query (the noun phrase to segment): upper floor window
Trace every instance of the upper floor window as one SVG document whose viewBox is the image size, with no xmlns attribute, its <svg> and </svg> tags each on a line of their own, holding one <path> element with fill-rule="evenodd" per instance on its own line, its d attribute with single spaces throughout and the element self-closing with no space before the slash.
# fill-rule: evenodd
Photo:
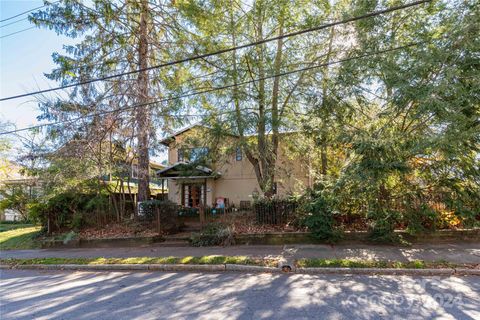
<svg viewBox="0 0 480 320">
<path fill-rule="evenodd" d="M 178 162 L 187 161 L 193 162 L 198 161 L 207 156 L 208 154 L 209 149 L 206 147 L 198 147 L 196 148 L 186 148 L 178 149 L 177 154 L 178 158 Z"/>
<path fill-rule="evenodd" d="M 201 160 L 201 159 L 206 157 L 208 154 L 208 148 L 204 147 L 196 147 L 198 148 L 194 148 L 190 149 L 190 155 L 189 160 L 193 162 Z"/>
<path fill-rule="evenodd" d="M 239 147 L 237 147 L 236 150 L 236 161 L 242 161 L 243 156 L 242 151 L 243 150 Z"/>
</svg>

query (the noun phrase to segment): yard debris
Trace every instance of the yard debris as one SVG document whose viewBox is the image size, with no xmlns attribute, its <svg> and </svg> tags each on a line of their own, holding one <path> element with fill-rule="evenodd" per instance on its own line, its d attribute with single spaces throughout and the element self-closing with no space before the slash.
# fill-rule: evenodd
<svg viewBox="0 0 480 320">
<path fill-rule="evenodd" d="M 137 225 L 133 226 L 124 223 L 120 224 L 116 223 L 114 224 L 109 224 L 104 226 L 98 227 L 87 228 L 80 231 L 79 234 L 81 239 L 95 239 L 118 238 L 145 237 L 150 237 L 157 236 L 158 232 L 153 228 L 149 228 L 142 226 Z"/>
</svg>

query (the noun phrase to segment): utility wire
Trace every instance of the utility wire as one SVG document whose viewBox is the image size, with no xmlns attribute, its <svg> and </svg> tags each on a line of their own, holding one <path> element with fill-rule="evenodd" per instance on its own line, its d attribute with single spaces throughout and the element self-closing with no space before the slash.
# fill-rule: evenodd
<svg viewBox="0 0 480 320">
<path fill-rule="evenodd" d="M 123 76 L 165 67 L 205 58 L 225 53 L 247 48 L 286 38 L 324 29 L 331 27 L 372 17 L 395 11 L 404 9 L 426 3 L 430 2 L 432 0 L 421 0 L 373 12 L 359 16 L 353 17 L 338 21 L 325 24 L 315 27 L 301 30 L 294 32 L 249 43 L 216 51 L 193 56 L 148 67 L 103 77 L 74 83 L 67 85 L 55 87 L 18 95 L 1 98 L 0 101 L 5 101 L 38 94 L 45 93 L 82 85 L 106 80 Z"/>
<path fill-rule="evenodd" d="M 1 25 L 0 28 L 2 28 L 16 23 L 24 21 L 29 21 L 25 18 L 21 18 L 21 19 L 11 22 L 7 24 Z"/>
<path fill-rule="evenodd" d="M 21 30 L 5 35 L 2 35 L 0 38 L 1 39 L 17 34 L 23 32 L 36 28 L 36 27 L 34 26 Z"/>
<path fill-rule="evenodd" d="M 45 4 L 41 6 L 25 11 L 10 17 L 0 20 L 0 22 L 4 22 L 15 18 L 31 12 L 42 8 L 55 3 L 59 2 L 60 1 L 56 1 L 54 2 Z"/>
<path fill-rule="evenodd" d="M 43 127 L 56 125 L 70 123 L 89 118 L 138 108 L 140 107 L 149 106 L 160 103 L 167 102 L 199 95 L 253 83 L 260 81 L 310 70 L 331 65 L 338 64 L 354 60 L 394 51 L 404 49 L 426 43 L 428 41 L 423 41 L 421 42 L 415 42 L 404 45 L 378 51 L 355 56 L 320 64 L 313 65 L 308 67 L 283 72 L 233 84 L 212 88 L 200 91 L 196 91 L 185 94 L 179 95 L 150 102 L 115 109 L 106 111 L 98 112 L 78 117 L 68 120 L 47 123 L 29 127 L 17 129 L 9 131 L 0 132 L 0 136 Z M 202 116 L 202 114 L 196 115 L 184 115 L 185 117 L 190 116 Z"/>
</svg>

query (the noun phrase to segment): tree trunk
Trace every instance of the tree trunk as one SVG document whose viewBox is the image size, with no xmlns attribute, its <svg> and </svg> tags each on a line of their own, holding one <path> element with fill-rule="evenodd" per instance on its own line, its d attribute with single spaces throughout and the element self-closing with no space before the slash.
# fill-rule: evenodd
<svg viewBox="0 0 480 320">
<path fill-rule="evenodd" d="M 274 190 L 275 179 L 276 163 L 278 152 L 280 121 L 278 103 L 279 105 L 280 85 L 280 76 L 276 76 L 274 80 L 272 92 L 272 126 L 271 151 L 268 155 L 267 162 L 267 172 L 264 174 L 267 181 L 267 186 L 265 194 L 268 198 L 275 194 L 276 190 Z M 274 73 L 279 74 L 281 70 L 282 57 L 283 53 L 283 38 L 277 39 L 277 49 L 274 64 Z M 281 14 L 279 24 L 279 36 L 283 36 L 284 30 L 284 18 Z"/>
<path fill-rule="evenodd" d="M 327 148 L 326 141 L 322 141 L 321 146 L 321 173 L 324 177 L 327 173 L 328 160 L 327 157 Z"/>
<path fill-rule="evenodd" d="M 261 189 L 265 194 L 268 190 L 268 179 L 266 179 L 268 168 L 268 163 L 267 159 L 269 151 L 267 144 L 266 130 L 265 97 L 265 73 L 264 44 L 256 46 L 259 81 L 258 84 L 258 119 L 257 132 L 259 161 L 262 179 L 258 181 Z M 257 5 L 257 18 L 256 37 L 259 42 L 263 39 L 263 14 L 261 5 Z"/>
<path fill-rule="evenodd" d="M 327 108 L 328 95 L 329 67 L 327 66 L 322 69 L 322 103 L 321 108 L 324 114 L 324 118 L 322 122 L 321 129 L 321 147 L 320 145 L 321 153 L 321 173 L 324 177 L 327 173 L 328 167 L 327 146 L 328 140 L 326 135 L 327 129 L 328 116 L 329 112 L 325 109 Z M 328 49 L 325 63 L 329 64 L 332 52 L 334 35 L 335 35 L 335 27 L 332 27 L 330 31 Z"/>
<path fill-rule="evenodd" d="M 143 104 L 149 103 L 148 90 L 148 76 L 147 71 L 140 71 L 138 78 L 138 101 L 139 105 L 144 105 L 137 108 L 136 112 L 138 153 L 138 195 L 137 202 L 148 200 L 150 195 L 149 184 L 149 144 L 150 116 L 149 107 Z M 148 67 L 148 53 L 147 26 L 148 4 L 147 0 L 141 0 L 141 13 L 139 34 L 138 57 L 140 70 Z"/>
</svg>

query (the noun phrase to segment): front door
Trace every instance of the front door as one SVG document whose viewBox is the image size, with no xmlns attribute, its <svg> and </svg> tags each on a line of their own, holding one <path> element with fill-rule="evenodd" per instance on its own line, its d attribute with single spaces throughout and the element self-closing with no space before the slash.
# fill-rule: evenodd
<svg viewBox="0 0 480 320">
<path fill-rule="evenodd" d="M 204 201 L 204 192 L 205 188 L 204 184 L 183 184 L 182 193 L 182 204 L 186 207 L 194 207 L 192 208 L 199 207 Z"/>
<path fill-rule="evenodd" d="M 191 207 L 197 207 L 199 206 L 201 201 L 200 202 L 201 186 L 199 185 L 193 185 L 189 188 L 191 188 Z"/>
</svg>

